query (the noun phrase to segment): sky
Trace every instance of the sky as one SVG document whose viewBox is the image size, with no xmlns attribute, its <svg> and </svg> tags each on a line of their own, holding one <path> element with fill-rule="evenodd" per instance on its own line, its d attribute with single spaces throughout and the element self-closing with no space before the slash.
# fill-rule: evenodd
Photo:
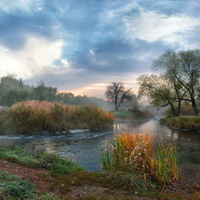
<svg viewBox="0 0 200 200">
<path fill-rule="evenodd" d="M 200 49 L 200 1 L 198 0 L 129 0 L 15 0 L 0 0 L 0 78 L 9 74 L 16 74 L 18 78 L 22 78 L 26 84 L 35 85 L 42 80 L 48 86 L 56 87 L 61 91 L 67 91 L 76 94 L 105 98 L 106 87 L 112 83 L 122 81 L 127 89 L 132 87 L 132 91 L 136 94 L 138 89 L 137 78 L 142 74 L 152 73 L 151 66 L 152 61 L 166 50 L 171 49 L 175 51 L 193 49 Z"/>
</svg>

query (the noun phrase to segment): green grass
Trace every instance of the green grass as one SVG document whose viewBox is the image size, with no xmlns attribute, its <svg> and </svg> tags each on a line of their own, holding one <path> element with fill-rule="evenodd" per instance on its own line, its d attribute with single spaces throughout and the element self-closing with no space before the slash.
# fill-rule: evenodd
<svg viewBox="0 0 200 200">
<path fill-rule="evenodd" d="M 33 184 L 32 184 L 27 180 L 22 180 L 21 177 L 11 174 L 4 170 L 1 170 L 0 168 L 0 199 L 5 200 L 23 200 L 27 199 L 44 200 L 59 200 L 59 198 L 53 194 L 52 193 L 42 194 L 36 189 L 35 188 Z"/>
<path fill-rule="evenodd" d="M 125 110 L 115 110 L 113 111 L 109 111 L 109 113 L 113 114 L 115 118 L 129 119 L 133 119 L 134 117 L 134 115 L 129 112 Z"/>
<path fill-rule="evenodd" d="M 33 144 L 24 150 L 16 147 L 14 143 L 0 143 L 0 158 L 12 161 L 30 167 L 43 167 L 51 171 L 51 179 L 45 173 L 38 174 L 41 180 L 46 181 L 51 183 L 50 188 L 52 192 L 57 191 L 61 195 L 66 193 L 71 190 L 71 186 L 91 185 L 105 188 L 112 193 L 114 189 L 119 189 L 132 194 L 136 192 L 143 193 L 143 194 L 153 192 L 157 195 L 162 189 L 162 185 L 171 181 L 176 181 L 179 177 L 179 173 L 178 158 L 175 150 L 169 145 L 166 150 L 162 145 L 156 153 L 157 156 L 152 157 L 153 153 L 151 144 L 150 135 L 132 138 L 128 135 L 124 135 L 127 137 L 118 136 L 114 143 L 107 144 L 106 148 L 109 151 L 102 150 L 101 158 L 104 171 L 105 172 L 88 172 L 82 167 L 69 160 L 60 158 L 57 154 L 47 152 L 42 149 L 36 149 Z M 0 193 L 5 197 L 0 197 L 0 199 L 47 199 L 58 200 L 58 197 L 50 193 L 46 194 L 39 194 L 29 182 L 20 180 L 20 178 L 13 175 L 6 176 L 7 172 L 4 172 L 0 178 Z M 149 164 L 147 167 L 148 160 L 146 161 L 145 170 L 143 167 L 144 164 L 139 157 L 138 162 L 134 164 L 140 169 L 135 170 L 134 165 L 129 162 L 134 160 L 127 154 L 134 152 L 130 144 L 137 140 L 140 143 L 139 148 L 135 152 L 145 155 L 146 151 L 144 151 L 144 145 L 143 140 L 148 142 L 145 147 L 148 151 L 148 155 L 151 156 Z M 148 167 L 156 168 L 156 170 L 149 172 Z"/>
<path fill-rule="evenodd" d="M 14 162 L 18 163 L 25 166 L 32 167 L 37 167 L 49 169 L 52 173 L 52 174 L 61 173 L 70 173 L 78 171 L 82 171 L 85 170 L 84 168 L 70 160 L 65 159 L 61 158 L 55 153 L 49 153 L 43 149 L 33 150 L 35 149 L 21 149 L 11 144 L 5 144 L 1 142 L 0 143 L 0 158 Z"/>
</svg>

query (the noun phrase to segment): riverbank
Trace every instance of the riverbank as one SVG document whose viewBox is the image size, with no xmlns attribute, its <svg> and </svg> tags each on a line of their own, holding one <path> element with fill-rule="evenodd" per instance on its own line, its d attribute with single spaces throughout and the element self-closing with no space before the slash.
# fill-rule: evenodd
<svg viewBox="0 0 200 200">
<path fill-rule="evenodd" d="M 18 182 L 18 186 L 20 185 L 20 181 L 27 180 L 33 184 L 37 191 L 38 198 L 33 199 L 49 199 L 44 197 L 49 195 L 51 200 L 66 199 L 83 199 L 87 200 L 96 199 L 102 200 L 109 199 L 137 199 L 141 200 L 146 199 L 198 199 L 200 192 L 200 170 L 198 165 L 183 165 L 181 177 L 178 182 L 173 182 L 168 185 L 162 185 L 148 179 L 144 181 L 144 177 L 138 174 L 126 173 L 122 171 L 114 172 L 115 171 L 105 172 L 88 172 L 83 168 L 76 164 L 66 159 L 61 159 L 55 154 L 51 154 L 36 148 L 31 144 L 27 149 L 23 150 L 15 147 L 13 143 L 8 143 L 5 145 L 0 145 L 0 168 L 18 176 L 22 176 Z M 5 190 L 4 195 L 10 195 L 10 199 L 16 199 L 17 193 L 11 193 L 5 188 L 8 182 L 4 186 L 0 185 L 0 191 Z M 20 192 L 22 193 L 27 193 L 26 188 Z M 15 189 L 17 189 L 17 186 L 11 184 Z"/>
<path fill-rule="evenodd" d="M 145 109 L 141 110 L 136 107 L 128 110 L 112 110 L 108 112 L 113 115 L 115 119 L 127 120 L 144 119 L 149 119 L 154 117 L 155 115 L 155 113 L 149 110 Z"/>
<path fill-rule="evenodd" d="M 200 133 L 200 117 L 198 116 L 199 117 L 193 116 L 181 116 L 179 117 L 168 117 L 160 119 L 160 122 L 165 124 L 170 127 L 173 128 L 179 129 L 185 131 L 196 132 Z"/>
</svg>

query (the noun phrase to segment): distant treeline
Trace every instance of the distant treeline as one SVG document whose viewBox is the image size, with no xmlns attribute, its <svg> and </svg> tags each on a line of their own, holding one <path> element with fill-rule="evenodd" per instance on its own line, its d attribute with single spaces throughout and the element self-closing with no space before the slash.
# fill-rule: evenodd
<svg viewBox="0 0 200 200">
<path fill-rule="evenodd" d="M 114 109 L 114 105 L 102 99 L 94 97 L 87 97 L 85 94 L 84 96 L 78 95 L 76 96 L 70 92 L 59 92 L 57 88 L 55 87 L 50 86 L 46 86 L 43 81 L 38 82 L 36 86 L 32 86 L 25 84 L 21 78 L 19 79 L 16 78 L 16 75 L 10 74 L 8 74 L 8 75 L 1 78 L 0 87 L 0 106 L 6 106 L 11 107 L 14 103 L 19 102 L 33 100 L 43 101 L 54 102 L 60 102 L 65 104 L 74 105 L 85 105 L 89 104 L 110 109 Z M 131 102 L 127 102 L 127 104 L 128 105 L 124 104 L 124 108 L 126 107 L 130 107 Z M 137 99 L 135 95 L 132 103 L 137 103 Z"/>
<path fill-rule="evenodd" d="M 58 88 L 50 86 L 46 86 L 43 81 L 37 83 L 37 86 L 32 86 L 25 84 L 24 83 L 21 78 L 19 79 L 16 78 L 16 75 L 10 74 L 1 78 L 0 89 L 0 106 L 6 106 L 10 107 L 12 105 L 17 102 L 20 102 L 28 100 L 36 100 L 43 101 L 45 100 L 51 102 L 63 102 L 64 104 L 77 105 L 83 105 L 91 103 L 92 105 L 97 106 L 97 105 L 102 107 L 107 106 L 107 102 L 102 99 L 97 98 L 93 97 L 81 96 L 80 95 L 76 96 L 73 94 L 69 92 L 58 92 Z"/>
</svg>

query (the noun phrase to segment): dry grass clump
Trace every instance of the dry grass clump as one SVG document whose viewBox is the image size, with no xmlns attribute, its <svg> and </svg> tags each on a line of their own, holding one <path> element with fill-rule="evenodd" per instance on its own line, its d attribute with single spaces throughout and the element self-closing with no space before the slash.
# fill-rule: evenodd
<svg viewBox="0 0 200 200">
<path fill-rule="evenodd" d="M 132 134 L 130 133 L 122 132 L 121 136 L 117 134 L 114 140 L 106 143 L 101 150 L 101 156 L 100 160 L 104 171 L 108 171 L 112 170 L 117 171 L 125 171 L 130 173 L 143 174 L 145 179 L 147 178 L 155 180 L 162 184 L 166 184 L 170 183 L 179 179 L 180 171 L 180 166 L 179 164 L 180 156 L 177 154 L 176 149 L 169 144 L 165 145 L 155 145 L 152 136 L 150 132 L 146 133 L 136 133 Z"/>
<path fill-rule="evenodd" d="M 7 118 L 5 126 L 13 126 L 17 131 L 28 132 L 38 131 L 45 130 L 62 131 L 66 131 L 72 128 L 77 128 L 82 127 L 93 128 L 102 127 L 108 124 L 113 122 L 113 115 L 109 114 L 107 111 L 97 107 L 91 106 L 84 106 L 72 107 L 64 104 L 58 103 L 53 103 L 45 101 L 27 101 L 23 102 L 17 103 L 12 106 L 7 113 L 6 118 Z"/>
</svg>

